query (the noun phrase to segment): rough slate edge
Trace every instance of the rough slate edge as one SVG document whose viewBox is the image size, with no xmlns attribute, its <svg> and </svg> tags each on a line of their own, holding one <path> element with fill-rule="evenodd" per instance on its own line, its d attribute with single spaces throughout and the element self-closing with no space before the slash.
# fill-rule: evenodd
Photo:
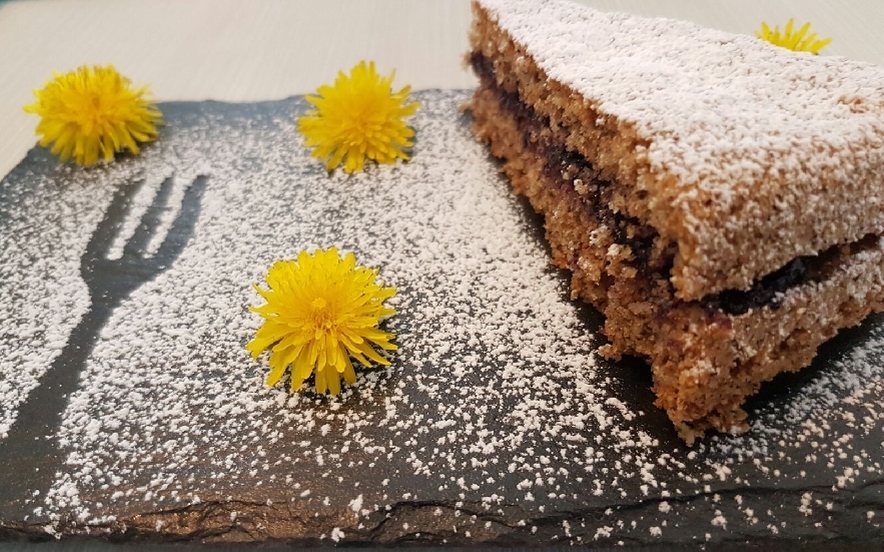
<svg viewBox="0 0 884 552">
<path fill-rule="evenodd" d="M 586 501 L 547 515 L 527 512 L 515 504 L 506 507 L 503 514 L 487 514 L 476 503 L 457 508 L 450 498 L 394 503 L 390 519 L 369 516 L 364 531 L 347 527 L 348 541 L 382 544 L 440 543 L 444 537 L 449 544 L 487 542 L 502 544 L 548 544 L 552 542 L 575 542 L 578 535 L 590 543 L 596 528 L 620 520 L 628 523 L 623 530 L 616 529 L 602 543 L 612 544 L 622 540 L 629 544 L 662 542 L 648 534 L 646 527 L 665 521 L 684 523 L 685 534 L 709 529 L 709 511 L 720 509 L 729 522 L 727 532 L 715 532 L 714 542 L 740 542 L 750 538 L 762 543 L 777 539 L 863 543 L 879 542 L 884 535 L 879 527 L 864 522 L 865 512 L 872 510 L 881 516 L 883 504 L 881 473 L 859 477 L 853 494 L 849 488 L 836 493 L 829 491 L 836 466 L 799 477 L 795 464 L 778 466 L 775 458 L 764 465 L 781 470 L 786 478 L 759 478 L 752 467 L 738 463 L 729 467 L 733 474 L 724 484 L 714 480 L 699 482 L 696 495 L 668 498 L 672 513 L 664 516 L 660 512 L 661 497 L 642 497 L 633 485 L 631 496 L 594 498 L 586 492 Z M 222 503 L 205 503 L 173 511 L 146 513 L 127 519 L 127 531 L 110 538 L 155 541 L 174 539 L 224 541 L 248 538 L 249 534 L 224 529 L 212 521 L 225 518 L 229 510 Z M 788 400 L 832 369 L 831 365 L 859 348 L 883 323 L 879 315 L 856 329 L 846 331 L 823 348 L 814 366 L 797 375 L 783 377 L 767 387 L 753 403 L 752 417 L 777 416 L 776 402 Z M 639 422 L 661 440 L 660 452 L 671 452 L 677 459 L 688 463 L 688 450 L 683 447 L 663 414 L 650 406 L 649 373 L 639 362 L 610 363 L 611 376 L 619 383 L 618 397 L 637 411 L 647 412 Z M 299 98 L 254 104 L 226 104 L 215 102 L 162 104 L 167 121 L 182 124 L 197 111 L 220 116 L 256 112 L 289 112 L 304 105 Z M 789 523 L 776 537 L 762 522 L 750 524 L 732 499 L 737 495 L 759 501 L 781 511 L 775 519 Z M 241 519 L 262 518 L 290 527 L 293 510 L 264 506 L 256 500 L 239 506 Z M 18 177 L 27 180 L 27 173 L 54 166 L 52 157 L 37 147 L 0 185 L 0 191 Z M 0 537 L 47 538 L 39 528 L 9 518 L 0 520 Z M 836 505 L 833 521 L 813 503 L 814 514 L 799 513 L 795 508 L 802 494 L 808 491 Z M 462 521 L 472 513 L 493 525 L 492 531 L 469 538 L 445 528 L 453 525 L 470 526 Z M 744 442 L 724 437 L 697 448 L 699 453 L 713 459 L 732 460 L 737 453 L 727 454 L 726 444 Z M 192 530 L 173 536 L 156 533 L 152 525 L 160 517 L 194 522 Z M 861 441 L 862 448 L 874 454 L 882 449 L 880 429 Z M 580 307 L 589 332 L 597 332 L 600 317 L 592 308 Z M 542 232 L 537 219 L 521 200 L 518 207 L 539 236 Z M 422 538 L 400 528 L 404 519 L 430 532 Z M 287 534 L 302 544 L 320 544 L 312 527 L 302 538 Z M 749 489 L 732 481 L 742 472 L 758 486 Z M 429 91 L 416 94 L 425 103 L 450 93 Z M 539 529 L 534 534 L 514 522 L 526 518 Z M 630 530 L 629 521 L 637 521 L 644 532 Z M 566 294 L 566 274 L 560 274 L 563 298 Z M 570 538 L 562 529 L 562 522 L 570 522 Z M 826 520 L 820 531 L 813 526 L 818 519 Z M 433 511 L 443 509 L 442 519 L 435 519 Z M 676 533 L 667 529 L 665 543 Z M 579 524 L 584 522 L 589 526 L 581 532 Z M 469 122 L 463 117 L 464 133 Z M 686 537 L 681 543 L 697 542 Z M 716 493 L 724 498 L 714 503 Z M 207 523 L 196 521 L 206 515 Z M 457 509 L 465 515 L 455 516 Z"/>
</svg>

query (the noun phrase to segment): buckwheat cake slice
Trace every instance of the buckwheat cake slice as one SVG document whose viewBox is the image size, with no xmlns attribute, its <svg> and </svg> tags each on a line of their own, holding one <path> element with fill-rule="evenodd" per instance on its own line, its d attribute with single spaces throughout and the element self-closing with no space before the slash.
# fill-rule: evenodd
<svg viewBox="0 0 884 552">
<path fill-rule="evenodd" d="M 472 102 L 474 133 L 500 158 L 516 192 L 524 195 L 543 216 L 555 264 L 572 272 L 572 295 L 587 300 L 605 314 L 606 355 L 635 354 L 650 360 L 658 402 L 688 442 L 710 427 L 723 431 L 746 430 L 744 400 L 774 375 L 808 366 L 821 343 L 884 306 L 884 192 L 884 69 L 876 65 L 789 51 L 750 37 L 704 28 L 685 22 L 601 12 L 559 0 L 482 0 L 475 2 L 469 61 L 480 80 Z"/>
</svg>

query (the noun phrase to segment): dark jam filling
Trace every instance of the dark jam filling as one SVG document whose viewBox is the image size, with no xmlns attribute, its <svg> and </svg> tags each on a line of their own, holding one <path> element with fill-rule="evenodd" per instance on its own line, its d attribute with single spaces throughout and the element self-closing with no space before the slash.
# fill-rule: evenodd
<svg viewBox="0 0 884 552">
<path fill-rule="evenodd" d="M 730 315 L 738 315 L 746 313 L 751 309 L 764 307 L 777 308 L 781 306 L 784 294 L 789 288 L 799 285 L 807 281 L 809 272 L 808 264 L 813 262 L 814 257 L 797 257 L 776 271 L 767 275 L 755 283 L 750 290 L 726 290 L 702 300 L 704 307 L 711 310 L 721 310 Z"/>
<path fill-rule="evenodd" d="M 490 61 L 474 51 L 469 58 L 475 72 L 487 87 L 493 90 L 501 110 L 508 113 L 522 132 L 522 147 L 544 159 L 542 174 L 563 189 L 579 198 L 586 212 L 611 230 L 617 243 L 629 246 L 635 259 L 636 268 L 651 273 L 661 272 L 668 279 L 672 258 L 657 266 L 649 267 L 650 254 L 657 232 L 650 226 L 642 225 L 638 220 L 613 211 L 608 207 L 610 195 L 610 182 L 601 179 L 598 171 L 580 153 L 566 149 L 563 145 L 549 140 L 543 131 L 550 126 L 549 118 L 538 113 L 515 93 L 508 92 L 497 85 L 493 75 L 493 67 Z M 584 188 L 578 196 L 574 187 L 574 179 L 582 180 Z"/>
<path fill-rule="evenodd" d="M 522 146 L 545 160 L 543 174 L 562 189 L 567 190 L 580 200 L 587 212 L 601 223 L 611 229 L 616 242 L 631 249 L 633 253 L 633 265 L 644 277 L 664 281 L 669 285 L 672 256 L 659 267 L 649 266 L 653 244 L 657 234 L 653 228 L 607 208 L 610 183 L 599 178 L 599 172 L 581 155 L 547 139 L 542 131 L 549 127 L 549 118 L 537 113 L 515 93 L 508 92 L 498 85 L 494 76 L 492 62 L 477 52 L 473 52 L 470 57 L 471 66 L 486 88 L 490 89 L 498 99 L 500 108 L 511 115 L 522 132 Z M 778 270 L 760 279 L 749 290 L 726 290 L 701 300 L 700 304 L 709 311 L 717 311 L 732 315 L 741 315 L 752 309 L 765 307 L 773 309 L 780 307 L 786 291 L 807 282 L 824 270 L 831 260 L 839 256 L 840 247 L 836 246 L 818 256 L 796 258 Z M 579 195 L 574 188 L 574 178 L 579 178 L 587 189 Z M 861 241 L 857 246 L 864 247 Z"/>
</svg>

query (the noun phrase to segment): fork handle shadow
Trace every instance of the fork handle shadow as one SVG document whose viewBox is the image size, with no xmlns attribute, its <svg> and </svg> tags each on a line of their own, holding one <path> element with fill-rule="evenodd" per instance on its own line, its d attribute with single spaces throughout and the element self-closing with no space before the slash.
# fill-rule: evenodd
<svg viewBox="0 0 884 552">
<path fill-rule="evenodd" d="M 72 393 L 77 390 L 80 376 L 95 345 L 101 329 L 107 321 L 116 304 L 93 301 L 89 309 L 73 330 L 65 346 L 35 388 L 19 408 L 17 417 L 5 439 L 0 440 L 0 473 L 4 474 L 0 479 L 0 495 L 9 500 L 23 501 L 28 498 L 34 498 L 34 491 L 44 492 L 49 489 L 54 479 L 52 469 L 63 464 L 56 438 L 63 413 Z M 36 497 L 36 501 L 42 503 L 42 497 Z"/>
</svg>

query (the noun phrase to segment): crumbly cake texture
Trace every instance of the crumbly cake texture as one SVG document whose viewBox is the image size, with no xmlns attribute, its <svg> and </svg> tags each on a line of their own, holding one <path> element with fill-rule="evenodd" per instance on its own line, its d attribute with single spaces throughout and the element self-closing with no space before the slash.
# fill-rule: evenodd
<svg viewBox="0 0 884 552">
<path fill-rule="evenodd" d="M 881 165 L 874 162 L 881 153 L 884 119 L 877 113 L 855 113 L 832 99 L 851 86 L 861 89 L 884 74 L 879 68 L 838 60 L 822 60 L 771 48 L 755 39 L 728 35 L 685 23 L 600 13 L 567 3 L 497 2 L 476 3 L 470 60 L 481 81 L 473 100 L 474 132 L 501 159 L 515 189 L 543 216 L 555 264 L 572 272 L 572 296 L 586 299 L 606 315 L 607 355 L 639 355 L 651 361 L 657 400 L 688 442 L 710 427 L 726 432 L 746 429 L 744 400 L 777 374 L 809 366 L 820 344 L 884 306 L 884 242 L 880 239 Z M 806 84 L 795 97 L 787 92 L 799 75 Z M 770 84 L 776 66 L 778 76 L 792 84 Z M 865 90 L 872 98 L 881 90 Z"/>
<path fill-rule="evenodd" d="M 549 168 L 546 154 L 522 148 L 523 134 L 513 117 L 499 109 L 496 96 L 483 88 L 474 96 L 474 125 L 479 138 L 491 144 L 493 154 L 507 160 L 503 167 L 518 192 L 526 196 L 537 211 L 547 215 L 545 226 L 555 266 L 572 270 L 572 293 L 596 305 L 606 315 L 604 330 L 611 343 L 607 348 L 608 355 L 636 354 L 651 360 L 657 401 L 689 442 L 710 426 L 723 431 L 746 429 L 743 401 L 764 383 L 782 371 L 795 371 L 810 364 L 818 347 L 844 327 L 857 324 L 884 300 L 884 239 L 869 239 L 853 248 L 830 252 L 805 282 L 779 292 L 778 307 L 751 308 L 741 314 L 732 314 L 695 302 L 676 301 L 665 278 L 635 269 L 632 250 L 616 241 L 616 229 L 590 214 L 576 192 L 564 185 L 558 174 L 569 171 L 567 164 Z M 589 187 L 599 185 L 579 173 Z"/>
<path fill-rule="evenodd" d="M 746 289 L 758 278 L 777 269 L 798 255 L 812 255 L 835 244 L 852 242 L 884 228 L 881 181 L 884 176 L 884 68 L 839 58 L 798 54 L 748 36 L 734 35 L 684 22 L 599 12 L 565 1 L 491 0 L 478 3 L 472 41 L 475 50 L 494 61 L 495 73 L 504 88 L 515 91 L 560 130 L 569 149 L 580 152 L 616 189 L 611 199 L 613 208 L 656 229 L 662 243 L 676 247 L 672 277 L 678 298 L 693 300 L 724 289 Z"/>
<path fill-rule="evenodd" d="M 19 407 L 62 348 L 90 301 L 78 270 L 86 245 L 120 185 L 144 179 L 109 256 L 121 258 L 140 217 L 171 174 L 175 180 L 157 237 L 144 247 L 151 256 L 174 219 L 188 184 L 199 174 L 208 177 L 199 217 L 187 246 L 173 264 L 118 305 L 102 330 L 56 432 L 62 456 L 50 466 L 50 484 L 21 498 L 0 493 L 0 538 L 80 535 L 94 539 L 207 542 L 253 541 L 308 544 L 590 544 L 719 542 L 757 538 L 881 542 L 884 504 L 873 486 L 883 478 L 884 334 L 878 318 L 826 353 L 824 369 L 802 374 L 801 386 L 785 386 L 761 405 L 746 436 L 713 436 L 687 449 L 653 401 L 641 371 L 598 357 L 597 315 L 568 299 L 566 276 L 552 268 L 533 213 L 515 198 L 459 109 L 473 91 L 423 91 L 414 95 L 423 104 L 413 120 L 417 139 L 411 161 L 354 175 L 329 174 L 301 145 L 294 120 L 310 106 L 301 98 L 255 104 L 161 103 L 167 123 L 160 139 L 137 156 L 85 171 L 60 165 L 46 150 L 35 149 L 0 185 L 0 338 L 0 456 Z M 271 261 L 330 244 L 355 253 L 360 263 L 379 268 L 382 281 L 397 288 L 396 315 L 387 321 L 400 347 L 389 368 L 359 371 L 357 384 L 335 399 L 264 386 L 267 367 L 253 361 L 245 348 L 261 321 L 246 309 L 261 300 L 250 285 L 261 281 Z M 0 474 L 19 473 L 16 466 L 0 465 Z"/>
</svg>

